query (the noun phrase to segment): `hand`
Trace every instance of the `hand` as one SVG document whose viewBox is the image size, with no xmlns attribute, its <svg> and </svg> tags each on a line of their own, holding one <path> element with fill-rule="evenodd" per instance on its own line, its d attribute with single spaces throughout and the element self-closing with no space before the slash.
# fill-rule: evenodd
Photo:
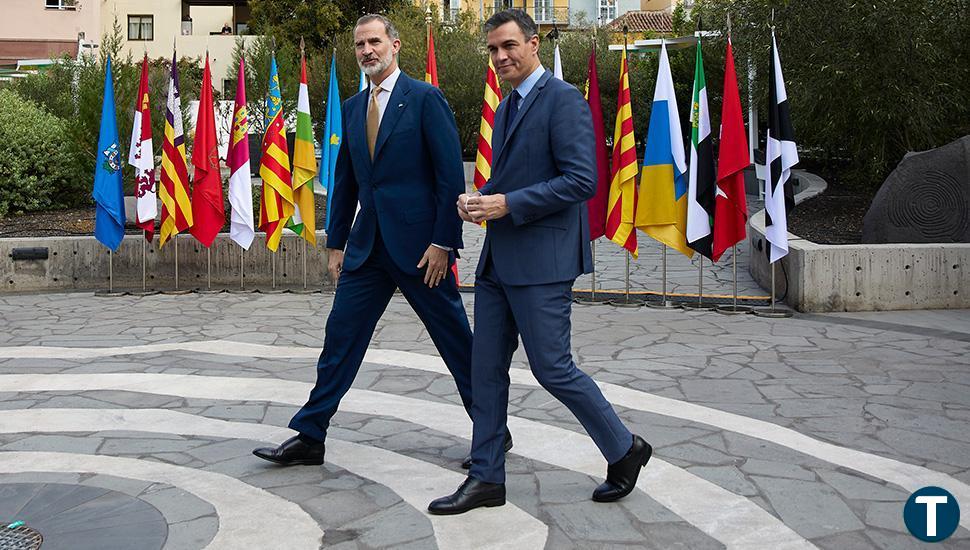
<svg viewBox="0 0 970 550">
<path fill-rule="evenodd" d="M 417 265 L 418 270 L 427 266 L 423 281 L 431 288 L 436 287 L 444 278 L 449 273 L 448 264 L 449 256 L 448 251 L 444 250 L 433 245 L 430 245 Z"/>
<path fill-rule="evenodd" d="M 458 209 L 458 214 L 461 219 L 467 222 L 476 223 L 468 212 L 467 205 L 469 198 L 482 196 L 478 191 L 471 194 L 461 194 L 458 199 L 456 204 Z"/>
<path fill-rule="evenodd" d="M 328 249 L 328 270 L 336 288 L 341 272 L 344 258 L 344 254 L 343 250 L 337 249 Z"/>
<path fill-rule="evenodd" d="M 474 222 L 477 223 L 498 219 L 506 216 L 509 212 L 504 193 L 474 197 L 469 197 L 465 205 L 468 212 Z"/>
</svg>

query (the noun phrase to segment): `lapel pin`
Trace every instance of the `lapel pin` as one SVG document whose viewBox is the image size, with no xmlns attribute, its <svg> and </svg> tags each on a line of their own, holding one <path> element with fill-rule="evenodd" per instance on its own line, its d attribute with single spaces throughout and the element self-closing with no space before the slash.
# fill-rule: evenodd
<svg viewBox="0 0 970 550">
<path fill-rule="evenodd" d="M 404 106 L 404 104 L 403 103 L 399 103 L 398 106 L 398 108 L 403 108 Z"/>
</svg>

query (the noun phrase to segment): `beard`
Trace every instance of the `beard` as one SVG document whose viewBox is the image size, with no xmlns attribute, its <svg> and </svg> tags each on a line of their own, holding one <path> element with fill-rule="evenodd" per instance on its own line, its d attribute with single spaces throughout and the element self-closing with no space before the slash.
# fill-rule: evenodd
<svg viewBox="0 0 970 550">
<path fill-rule="evenodd" d="M 369 77 L 376 75 L 381 73 L 389 67 L 393 61 L 393 52 L 388 51 L 387 55 L 382 58 L 378 58 L 377 63 L 372 65 L 366 66 L 358 59 L 358 67 Z"/>
</svg>

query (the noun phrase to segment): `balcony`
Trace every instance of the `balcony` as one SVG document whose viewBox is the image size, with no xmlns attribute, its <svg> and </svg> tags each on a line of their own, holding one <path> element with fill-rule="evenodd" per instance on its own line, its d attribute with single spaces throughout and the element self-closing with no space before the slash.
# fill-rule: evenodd
<svg viewBox="0 0 970 550">
<path fill-rule="evenodd" d="M 525 7 L 515 5 L 509 6 L 485 6 L 484 11 L 483 18 L 486 19 L 495 13 L 508 9 L 514 9 L 523 10 L 533 18 L 537 24 L 544 25 L 548 25 L 555 24 L 564 26 L 569 25 L 570 9 L 567 7 L 556 7 L 549 5 L 541 5 L 528 5 Z"/>
</svg>

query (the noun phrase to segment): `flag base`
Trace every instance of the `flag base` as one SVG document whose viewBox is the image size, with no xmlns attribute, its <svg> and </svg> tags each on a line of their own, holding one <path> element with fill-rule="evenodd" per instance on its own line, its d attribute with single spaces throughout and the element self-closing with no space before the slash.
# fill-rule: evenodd
<svg viewBox="0 0 970 550">
<path fill-rule="evenodd" d="M 317 293 L 322 292 L 322 289 L 318 288 L 298 288 L 294 289 L 289 289 L 289 293 L 300 294 L 305 294 L 305 295 Z"/>
<path fill-rule="evenodd" d="M 113 290 L 98 290 L 94 292 L 94 296 L 99 297 L 117 297 L 124 296 L 129 293 L 125 291 Z"/>
<path fill-rule="evenodd" d="M 226 289 L 225 292 L 232 294 L 243 294 L 256 293 L 260 291 L 254 287 L 252 288 L 236 288 Z"/>
<path fill-rule="evenodd" d="M 757 309 L 753 310 L 753 314 L 760 317 L 769 318 L 789 318 L 793 316 L 793 312 L 788 309 L 766 308 L 762 309 Z"/>
<path fill-rule="evenodd" d="M 580 305 L 603 305 L 611 303 L 609 300 L 601 299 L 594 299 L 582 297 L 574 298 L 573 302 Z"/>
<path fill-rule="evenodd" d="M 160 291 L 153 289 L 148 289 L 146 290 L 129 291 L 128 294 L 139 297 L 151 296 L 153 295 L 160 294 Z"/>
<path fill-rule="evenodd" d="M 198 289 L 194 291 L 198 294 L 217 294 L 225 292 L 225 289 Z"/>
<path fill-rule="evenodd" d="M 290 292 L 290 289 L 281 287 L 277 287 L 273 288 L 262 288 L 258 291 L 263 294 L 281 294 Z"/>
<path fill-rule="evenodd" d="M 186 295 L 194 292 L 190 289 L 171 289 L 169 290 L 164 290 L 160 292 L 160 294 L 167 295 Z"/>
<path fill-rule="evenodd" d="M 670 300 L 662 300 L 657 302 L 646 302 L 646 306 L 649 308 L 663 310 L 681 310 L 681 304 L 677 304 Z"/>
<path fill-rule="evenodd" d="M 728 305 L 718 305 L 715 309 L 717 313 L 728 315 L 748 314 L 753 312 L 754 308 L 748 306 Z"/>
<path fill-rule="evenodd" d="M 684 302 L 678 305 L 685 310 L 710 311 L 717 309 L 717 305 L 708 303 L 700 302 Z"/>
</svg>

